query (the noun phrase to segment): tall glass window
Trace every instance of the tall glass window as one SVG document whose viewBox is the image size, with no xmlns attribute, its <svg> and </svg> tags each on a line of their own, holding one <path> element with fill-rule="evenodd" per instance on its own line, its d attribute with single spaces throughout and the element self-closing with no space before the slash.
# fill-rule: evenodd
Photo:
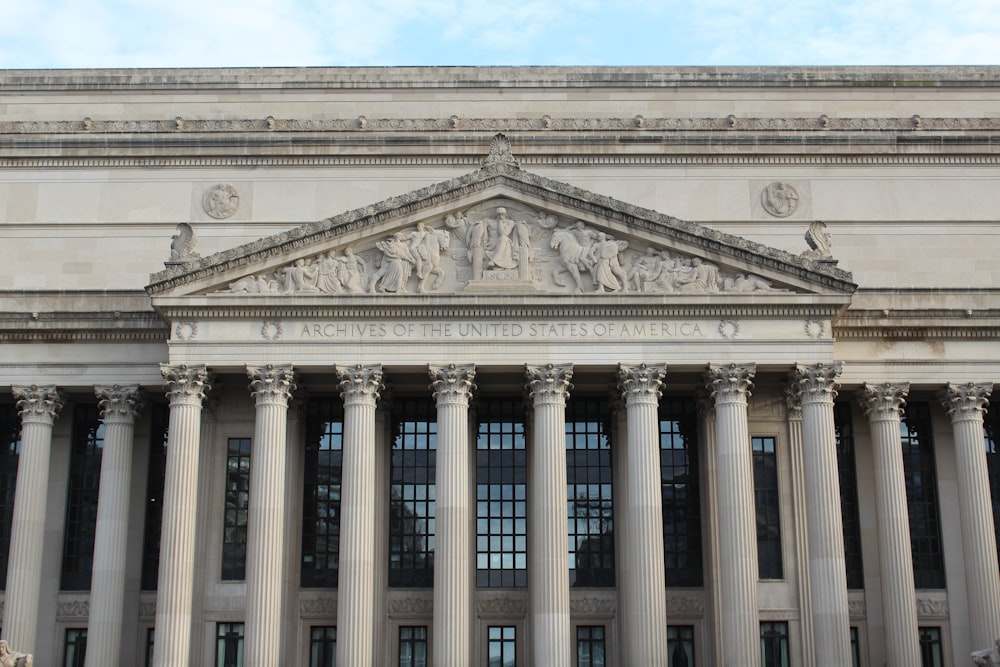
<svg viewBox="0 0 1000 667">
<path fill-rule="evenodd" d="M 152 667 L 154 650 L 155 632 L 155 628 L 148 628 L 146 633 L 145 654 L 145 661 L 144 663 L 145 667 Z"/>
<path fill-rule="evenodd" d="M 250 467 L 251 459 L 251 438 L 230 438 L 228 442 L 224 524 L 222 551 L 221 579 L 228 581 L 245 580 Z"/>
<path fill-rule="evenodd" d="M 393 587 L 433 587 L 433 562 L 435 543 L 435 473 L 437 438 L 436 407 L 431 399 L 396 399 L 393 404 L 394 439 L 391 459 L 389 585 Z"/>
<path fill-rule="evenodd" d="M 852 655 L 852 667 L 860 667 L 861 663 L 860 658 L 861 654 L 859 632 L 858 627 L 852 626 L 850 629 L 851 655 Z"/>
<path fill-rule="evenodd" d="M 0 590 L 5 590 L 10 541 L 18 464 L 20 451 L 20 420 L 15 405 L 1 405 L 0 410 Z"/>
<path fill-rule="evenodd" d="M 669 667 L 695 667 L 694 636 L 694 626 L 687 625 L 679 626 L 670 625 L 667 629 Z"/>
<path fill-rule="evenodd" d="M 854 437 L 851 406 L 848 402 L 837 402 L 834 406 L 834 419 L 838 460 L 838 475 L 839 479 L 847 584 L 848 589 L 863 589 L 864 582 L 857 480 L 855 462 Z"/>
<path fill-rule="evenodd" d="M 336 667 L 336 646 L 337 634 L 335 626 L 311 626 L 310 631 L 310 658 L 309 667 Z"/>
<path fill-rule="evenodd" d="M 984 421 L 987 468 L 991 493 L 995 538 L 998 554 L 998 560 L 1000 560 L 1000 406 L 991 408 L 986 414 Z"/>
<path fill-rule="evenodd" d="M 613 496 L 609 426 L 610 410 L 606 399 L 574 398 L 569 401 L 566 413 L 567 484 L 570 585 L 581 587 L 613 587 L 615 583 L 614 561 Z"/>
<path fill-rule="evenodd" d="M 399 631 L 399 654 L 398 667 L 427 667 L 428 661 L 428 643 L 426 626 L 400 626 Z"/>
<path fill-rule="evenodd" d="M 87 642 L 87 630 L 84 628 L 70 628 L 65 631 L 64 652 L 64 667 L 84 667 L 85 661 Z"/>
<path fill-rule="evenodd" d="M 929 404 L 921 402 L 913 402 L 908 405 L 901 426 L 902 447 L 911 539 L 915 588 L 936 589 L 945 588 L 944 558 L 941 538 L 936 473 Z"/>
<path fill-rule="evenodd" d="M 217 623 L 217 632 L 216 667 L 242 667 L 243 663 L 244 641 L 244 623 Z"/>
<path fill-rule="evenodd" d="M 780 520 L 779 494 L 775 437 L 752 437 L 753 460 L 759 575 L 760 579 L 781 579 L 783 575 Z"/>
<path fill-rule="evenodd" d="M 694 400 L 664 397 L 660 402 L 659 413 L 661 485 L 666 586 L 671 587 L 697 587 L 703 585 L 702 547 L 699 470 L 697 447 L 697 420 Z"/>
<path fill-rule="evenodd" d="M 481 587 L 523 587 L 527 585 L 526 538 L 526 458 L 523 401 L 518 399 L 488 399 L 481 402 L 478 412 L 478 427 L 476 461 L 477 525 L 477 557 L 476 586 Z"/>
<path fill-rule="evenodd" d="M 605 667 L 606 662 L 605 657 L 605 628 L 602 624 L 597 626 L 577 626 L 576 631 L 577 657 L 577 667 Z"/>
<path fill-rule="evenodd" d="M 157 589 L 160 539 L 162 524 L 163 498 L 165 479 L 167 444 L 167 433 L 169 422 L 169 407 L 165 404 L 156 404 L 152 408 L 150 443 L 147 477 L 141 583 L 142 590 L 150 591 Z"/>
<path fill-rule="evenodd" d="M 76 591 L 89 590 L 92 571 L 104 430 L 97 405 L 77 405 L 73 412 L 70 471 L 68 485 L 66 519 L 60 588 L 65 591 Z"/>
<path fill-rule="evenodd" d="M 488 667 L 516 667 L 516 626 L 488 626 Z"/>
<path fill-rule="evenodd" d="M 762 667 L 789 667 L 789 655 L 788 622 L 760 622 L 761 662 Z"/>
<path fill-rule="evenodd" d="M 937 627 L 920 627 L 919 630 L 921 654 L 921 667 L 943 667 L 944 663 L 943 656 L 943 649 L 941 628 Z"/>
<path fill-rule="evenodd" d="M 306 588 L 337 587 L 338 579 L 343 431 L 343 407 L 339 398 L 315 398 L 307 402 L 303 503 L 301 586 Z"/>
</svg>

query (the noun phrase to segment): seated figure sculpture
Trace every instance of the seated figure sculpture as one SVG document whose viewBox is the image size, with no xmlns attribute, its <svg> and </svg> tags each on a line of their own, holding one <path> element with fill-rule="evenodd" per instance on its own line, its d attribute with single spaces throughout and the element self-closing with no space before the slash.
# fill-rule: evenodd
<svg viewBox="0 0 1000 667">
<path fill-rule="evenodd" d="M 992 648 L 975 651 L 970 655 L 974 665 L 981 667 L 1000 667 L 1000 639 L 997 639 Z"/>
<path fill-rule="evenodd" d="M 27 654 L 12 650 L 6 640 L 0 640 L 0 667 L 32 667 L 33 663 L 33 655 Z"/>
</svg>

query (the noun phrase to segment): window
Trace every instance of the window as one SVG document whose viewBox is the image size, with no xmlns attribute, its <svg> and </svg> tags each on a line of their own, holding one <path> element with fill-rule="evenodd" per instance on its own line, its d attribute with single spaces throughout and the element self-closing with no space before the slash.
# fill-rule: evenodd
<svg viewBox="0 0 1000 667">
<path fill-rule="evenodd" d="M 433 587 L 433 562 L 435 542 L 435 485 L 437 426 L 435 404 L 429 399 L 397 399 L 393 404 L 393 421 L 395 434 L 392 452 L 389 508 L 390 512 L 389 585 L 395 587 Z"/>
<path fill-rule="evenodd" d="M 576 631 L 577 655 L 577 667 L 605 667 L 605 626 L 577 626 Z"/>
<path fill-rule="evenodd" d="M 848 589 L 863 589 L 864 579 L 861 543 L 857 478 L 856 473 L 853 428 L 851 405 L 846 402 L 836 402 L 834 408 L 834 417 L 838 463 L 838 471 L 840 491 L 847 585 Z"/>
<path fill-rule="evenodd" d="M 339 398 L 318 398 L 307 401 L 303 496 L 301 586 L 306 588 L 337 587 L 338 578 L 343 429 L 343 407 Z"/>
<path fill-rule="evenodd" d="M 659 414 L 661 485 L 666 586 L 671 587 L 685 586 L 694 587 L 703 586 L 702 549 L 699 471 L 697 451 L 697 420 L 694 400 L 665 398 L 660 403 Z"/>
<path fill-rule="evenodd" d="M 74 409 L 71 442 L 71 458 L 68 485 L 66 519 L 60 589 L 67 591 L 89 591 L 92 571 L 104 430 L 97 405 L 79 405 Z"/>
<path fill-rule="evenodd" d="M 85 661 L 87 638 L 87 630 L 80 628 L 75 628 L 71 629 L 67 629 L 65 634 L 64 657 L 64 667 L 84 667 Z"/>
<path fill-rule="evenodd" d="M 852 667 L 860 667 L 861 664 L 860 659 L 861 652 L 860 651 L 859 627 L 853 626 L 850 629 L 851 654 L 852 656 Z"/>
<path fill-rule="evenodd" d="M 335 626 L 313 626 L 310 630 L 310 658 L 309 667 L 336 667 L 336 644 L 337 634 Z"/>
<path fill-rule="evenodd" d="M 242 667 L 243 663 L 244 637 L 244 623 L 217 623 L 217 636 L 216 667 Z"/>
<path fill-rule="evenodd" d="M 399 631 L 399 667 L 427 667 L 428 661 L 427 626 L 400 626 Z"/>
<path fill-rule="evenodd" d="M 488 626 L 488 667 L 516 667 L 516 626 Z"/>
<path fill-rule="evenodd" d="M 566 438 L 568 521 L 570 585 L 582 587 L 591 586 L 613 587 L 615 583 L 611 451 L 609 428 L 610 412 L 607 399 L 570 399 L 566 414 Z"/>
<path fill-rule="evenodd" d="M 153 663 L 154 645 L 154 641 L 155 635 L 154 628 L 148 628 L 146 635 L 145 667 L 152 667 Z"/>
<path fill-rule="evenodd" d="M 1000 560 L 1000 410 L 995 407 L 986 413 L 984 420 L 985 440 L 987 467 L 992 500 L 992 506 L 995 536 L 998 553 L 998 560 Z"/>
<path fill-rule="evenodd" d="M 20 449 L 20 421 L 16 407 L 12 405 L 1 405 L 0 410 L 0 590 L 5 590 L 16 485 L 17 473 Z"/>
<path fill-rule="evenodd" d="M 249 490 L 251 438 L 230 438 L 228 442 L 224 526 L 223 537 L 221 578 L 225 581 L 237 581 L 245 579 Z"/>
<path fill-rule="evenodd" d="M 789 667 L 788 626 L 787 622 L 761 622 L 760 627 L 761 649 L 761 667 Z"/>
<path fill-rule="evenodd" d="M 914 402 L 908 405 L 901 426 L 901 435 L 915 587 L 919 589 L 940 589 L 945 587 L 945 578 L 938 503 L 934 451 L 931 432 L 930 411 L 927 403 Z"/>
<path fill-rule="evenodd" d="M 518 399 L 487 399 L 480 403 L 476 459 L 477 532 L 476 555 L 477 560 L 476 585 L 480 587 L 523 587 L 527 585 L 526 539 L 526 466 L 525 433 L 522 401 Z"/>
<path fill-rule="evenodd" d="M 169 407 L 165 404 L 155 404 L 152 409 L 150 444 L 147 478 L 145 512 L 141 582 L 141 589 L 147 591 L 156 590 L 157 586 L 160 538 L 162 523 L 163 497 L 164 492 L 169 416 Z"/>
<path fill-rule="evenodd" d="M 777 470 L 776 441 L 774 437 L 752 437 L 755 505 L 756 512 L 759 579 L 779 579 L 783 577 L 778 478 Z"/>
<path fill-rule="evenodd" d="M 943 650 L 941 630 L 939 627 L 920 627 L 919 629 L 921 656 L 921 667 L 943 667 L 944 663 L 943 658 Z"/>
<path fill-rule="evenodd" d="M 668 667 L 695 667 L 694 640 L 694 626 L 668 626 L 667 630 L 668 652 Z"/>
</svg>

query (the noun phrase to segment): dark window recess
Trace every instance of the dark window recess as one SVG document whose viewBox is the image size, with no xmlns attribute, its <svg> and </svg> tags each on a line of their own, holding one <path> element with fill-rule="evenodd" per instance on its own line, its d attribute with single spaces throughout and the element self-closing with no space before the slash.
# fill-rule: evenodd
<svg viewBox="0 0 1000 667">
<path fill-rule="evenodd" d="M 216 667 L 243 667 L 244 640 L 244 623 L 217 623 L 217 634 Z"/>
<path fill-rule="evenodd" d="M 141 588 L 146 591 L 157 590 L 160 538 L 162 526 L 163 496 L 164 492 L 169 416 L 169 407 L 165 404 L 156 404 L 152 408 L 151 430 L 146 492 L 141 582 Z"/>
<path fill-rule="evenodd" d="M 578 587 L 613 587 L 615 583 L 614 554 L 613 494 L 610 429 L 610 411 L 607 399 L 574 398 L 569 401 L 566 414 L 567 497 L 570 585 Z"/>
<path fill-rule="evenodd" d="M 664 397 L 659 405 L 660 462 L 665 568 L 665 578 L 667 587 L 698 587 L 703 585 L 702 547 L 697 417 L 694 400 Z"/>
<path fill-rule="evenodd" d="M 336 644 L 337 634 L 335 626 L 312 626 L 310 630 L 310 656 L 309 667 L 336 667 Z"/>
<path fill-rule="evenodd" d="M 576 631 L 577 657 L 577 667 L 606 667 L 605 626 L 599 625 L 597 626 L 577 626 Z"/>
<path fill-rule="evenodd" d="M 936 470 L 929 404 L 915 401 L 907 406 L 901 425 L 901 436 L 915 587 L 919 589 L 945 589 L 945 578 L 936 475 Z"/>
<path fill-rule="evenodd" d="M 435 524 L 437 421 L 435 405 L 431 399 L 397 399 L 393 404 L 394 439 L 392 452 L 389 508 L 390 513 L 389 586 L 394 587 L 433 587 Z"/>
<path fill-rule="evenodd" d="M 398 667 L 427 667 L 428 661 L 428 639 L 426 626 L 400 626 L 399 631 L 399 639 L 398 646 L 399 654 Z"/>
<path fill-rule="evenodd" d="M 920 627 L 919 630 L 921 657 L 921 667 L 944 667 L 943 651 L 942 635 L 940 627 Z"/>
<path fill-rule="evenodd" d="M 850 589 L 863 589 L 864 583 L 858 492 L 855 458 L 854 435 L 851 406 L 848 402 L 837 402 L 834 406 L 834 417 L 838 463 L 838 474 L 839 478 L 847 586 Z"/>
<path fill-rule="evenodd" d="M 239 581 L 245 579 L 250 468 L 251 458 L 251 438 L 229 438 L 227 445 L 227 463 L 221 577 L 223 581 Z"/>
<path fill-rule="evenodd" d="M 760 622 L 761 658 L 761 667 L 789 667 L 789 651 L 788 622 Z"/>
<path fill-rule="evenodd" d="M 782 552 L 778 477 L 777 470 L 776 441 L 774 437 L 751 437 L 753 453 L 754 486 L 757 532 L 757 543 L 759 574 L 759 579 L 783 579 Z"/>
<path fill-rule="evenodd" d="M 0 405 L 0 590 L 5 590 L 16 485 L 20 448 L 20 419 L 15 405 Z"/>
<path fill-rule="evenodd" d="M 337 586 L 338 576 L 343 430 L 343 408 L 340 398 L 326 397 L 308 400 L 306 411 L 306 431 L 303 492 L 301 586 L 305 588 L 332 588 Z"/>
<path fill-rule="evenodd" d="M 71 453 L 60 589 L 66 591 L 89 591 L 92 571 L 104 430 L 97 405 L 79 405 L 74 409 L 71 442 Z"/>
<path fill-rule="evenodd" d="M 667 630 L 668 652 L 668 667 L 695 667 L 694 636 L 694 626 L 683 625 L 685 626 L 668 626 Z"/>
</svg>

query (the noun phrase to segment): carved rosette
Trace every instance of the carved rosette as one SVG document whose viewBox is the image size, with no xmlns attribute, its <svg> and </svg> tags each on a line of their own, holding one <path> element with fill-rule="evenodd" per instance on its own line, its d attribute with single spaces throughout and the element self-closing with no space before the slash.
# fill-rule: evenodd
<svg viewBox="0 0 1000 667">
<path fill-rule="evenodd" d="M 756 372 L 756 363 L 740 365 L 732 363 L 726 366 L 711 365 L 706 375 L 706 387 L 717 406 L 722 404 L 735 403 L 746 404 L 753 385 L 752 381 Z"/>
<path fill-rule="evenodd" d="M 811 366 L 797 365 L 792 373 L 792 389 L 799 398 L 802 404 L 827 403 L 832 403 L 837 396 L 839 385 L 837 379 L 843 371 L 842 361 L 829 364 L 818 363 Z"/>
<path fill-rule="evenodd" d="M 945 410 L 953 422 L 970 420 L 981 421 L 988 405 L 993 387 L 993 383 L 984 383 L 978 384 L 970 382 L 966 384 L 948 383 L 944 389 L 939 393 L 939 398 Z"/>
<path fill-rule="evenodd" d="M 94 390 L 98 400 L 98 405 L 101 411 L 102 418 L 105 423 L 119 423 L 132 424 L 144 405 L 145 397 L 138 385 L 129 385 L 125 386 L 115 385 L 108 386 L 104 385 L 97 385 Z"/>
<path fill-rule="evenodd" d="M 294 370 L 290 364 L 276 367 L 269 364 L 265 366 L 246 365 L 247 373 L 251 381 L 249 388 L 254 399 L 256 405 L 278 405 L 286 408 L 289 400 L 296 387 Z"/>
<path fill-rule="evenodd" d="M 336 371 L 340 381 L 339 388 L 345 405 L 376 405 L 384 388 L 382 366 L 378 364 L 366 366 L 359 364 L 351 367 L 337 367 Z"/>
<path fill-rule="evenodd" d="M 472 394 L 476 388 L 474 380 L 476 373 L 474 364 L 458 366 L 453 363 L 446 366 L 436 366 L 430 365 L 428 369 L 431 380 L 430 388 L 437 405 L 457 405 L 468 408 Z"/>
<path fill-rule="evenodd" d="M 628 366 L 620 365 L 619 370 L 619 388 L 626 406 L 641 404 L 657 405 L 662 393 L 663 382 L 666 372 L 666 364 L 660 364 L 648 365 L 644 363 L 636 366 Z"/>
<path fill-rule="evenodd" d="M 29 386 L 13 386 L 12 390 L 21 419 L 23 424 L 34 423 L 39 423 L 51 426 L 63 406 L 63 401 L 56 387 L 51 385 L 42 386 L 36 385 Z"/>
<path fill-rule="evenodd" d="M 865 383 L 859 393 L 858 398 L 862 408 L 871 421 L 900 420 L 909 390 L 909 383 L 895 384 L 887 382 L 882 384 L 875 384 Z"/>
<path fill-rule="evenodd" d="M 186 365 L 173 366 L 166 364 L 161 364 L 160 369 L 167 386 L 166 394 L 171 405 L 185 404 L 189 405 L 200 406 L 211 388 L 211 376 L 204 365 L 190 367 Z"/>
<path fill-rule="evenodd" d="M 570 381 L 573 375 L 573 368 L 571 364 L 555 365 L 550 363 L 544 366 L 527 366 L 525 372 L 527 391 L 534 406 L 545 405 L 565 406 L 569 393 L 573 386 Z"/>
</svg>

